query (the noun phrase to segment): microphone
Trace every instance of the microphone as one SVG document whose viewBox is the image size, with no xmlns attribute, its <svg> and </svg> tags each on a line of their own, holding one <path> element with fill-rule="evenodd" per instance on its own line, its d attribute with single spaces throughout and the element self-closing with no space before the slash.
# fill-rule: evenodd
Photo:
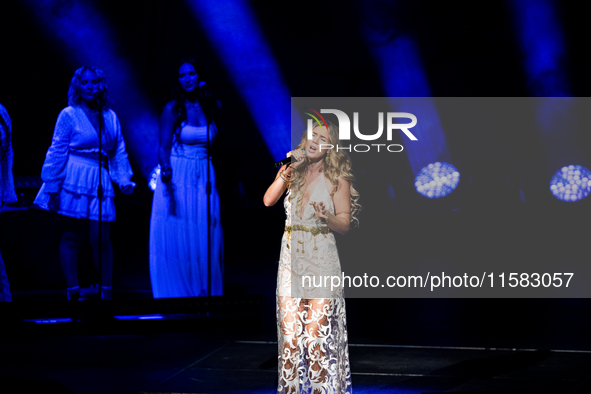
<svg viewBox="0 0 591 394">
<path fill-rule="evenodd" d="M 290 164 L 294 161 L 292 161 L 292 157 L 287 157 L 275 163 L 275 167 L 278 168 L 282 167 L 284 165 Z"/>
<path fill-rule="evenodd" d="M 278 168 L 284 165 L 287 165 L 292 163 L 296 161 L 291 159 L 293 159 L 293 156 L 289 156 L 291 157 L 287 157 L 275 163 L 276 168 Z M 305 156 L 307 157 L 305 150 L 302 150 Z"/>
<path fill-rule="evenodd" d="M 208 86 L 205 81 L 200 81 L 199 84 L 199 88 L 204 98 L 210 98 L 212 97 L 212 93 L 209 90 Z"/>
</svg>

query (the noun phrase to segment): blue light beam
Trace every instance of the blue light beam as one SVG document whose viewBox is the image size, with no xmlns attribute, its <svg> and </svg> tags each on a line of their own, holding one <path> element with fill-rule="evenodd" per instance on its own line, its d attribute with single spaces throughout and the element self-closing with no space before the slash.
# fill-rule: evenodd
<svg viewBox="0 0 591 394">
<path fill-rule="evenodd" d="M 515 22 L 524 59 L 529 88 L 538 96 L 550 96 L 557 97 L 570 96 L 566 75 L 562 65 L 566 55 L 564 45 L 563 35 L 556 17 L 556 11 L 552 0 L 514 0 L 509 2 L 514 12 Z"/>
<path fill-rule="evenodd" d="M 233 82 L 242 96 L 274 160 L 281 160 L 290 149 L 290 94 L 285 84 L 275 61 L 252 12 L 247 2 L 243 0 L 230 0 L 222 2 L 203 0 L 188 0 L 188 3 L 211 43 L 224 63 Z"/>
<path fill-rule="evenodd" d="M 417 137 L 418 141 L 410 141 L 405 147 L 413 174 L 417 174 L 425 165 L 439 161 L 451 161 L 444 132 L 435 105 L 430 98 L 431 92 L 425 72 L 416 45 L 412 39 L 404 34 L 393 38 L 391 29 L 384 33 L 372 30 L 368 27 L 365 31 L 365 38 L 380 73 L 384 91 L 389 98 L 392 108 L 414 114 L 420 123 L 413 131 Z M 403 99 L 407 97 L 419 97 L 422 99 L 412 100 Z"/>
<path fill-rule="evenodd" d="M 146 179 L 157 162 L 158 130 L 158 117 L 154 115 L 159 112 L 152 110 L 142 94 L 132 68 L 118 53 L 116 37 L 110 28 L 108 21 L 103 18 L 99 11 L 90 4 L 76 1 L 66 2 L 54 0 L 26 0 L 35 17 L 62 49 L 70 64 L 76 69 L 84 65 L 94 65 L 105 72 L 113 106 L 122 123 L 122 129 L 129 152 Z M 65 102 L 67 86 L 64 86 L 63 97 Z"/>
<path fill-rule="evenodd" d="M 586 129 L 581 123 L 576 111 L 575 99 L 571 97 L 567 74 L 564 66 L 567 55 L 562 30 L 556 15 L 555 3 L 551 0 L 516 0 L 510 2 L 514 15 L 515 27 L 519 37 L 527 79 L 528 89 L 533 95 L 541 97 L 538 101 L 536 119 L 544 148 L 548 173 L 553 175 L 550 182 L 550 190 L 553 196 L 563 201 L 574 202 L 586 197 L 589 193 L 589 186 L 587 182 L 589 175 L 588 169 L 580 165 L 589 163 L 580 146 L 576 142 L 577 130 Z M 570 163 L 577 163 L 576 167 Z"/>
</svg>

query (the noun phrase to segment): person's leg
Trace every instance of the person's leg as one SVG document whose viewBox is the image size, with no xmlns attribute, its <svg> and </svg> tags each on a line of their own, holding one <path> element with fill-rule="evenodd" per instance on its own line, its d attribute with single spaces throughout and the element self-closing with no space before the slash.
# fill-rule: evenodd
<svg viewBox="0 0 591 394">
<path fill-rule="evenodd" d="M 300 346 L 301 342 L 301 324 L 302 304 L 299 299 L 295 299 L 287 296 L 277 296 L 277 303 L 278 345 L 279 358 L 278 356 L 278 392 L 283 393 L 295 393 L 299 391 L 300 382 L 298 374 L 302 356 Z"/>
<path fill-rule="evenodd" d="M 59 249 L 60 255 L 60 261 L 68 287 L 68 299 L 76 301 L 79 299 L 80 291 L 77 272 L 78 254 L 81 240 L 82 224 L 81 220 L 60 215 L 61 226 L 64 230 L 61 237 Z"/>
<path fill-rule="evenodd" d="M 98 272 L 102 271 L 101 283 L 102 291 L 100 295 L 101 299 L 111 299 L 112 280 L 113 260 L 113 253 L 110 241 L 110 222 L 102 222 L 101 229 L 101 240 L 99 240 L 99 225 L 98 221 L 90 221 L 90 239 L 93 251 L 93 255 L 96 267 Z M 101 268 L 99 271 L 99 247 L 101 252 Z"/>
<path fill-rule="evenodd" d="M 11 302 L 12 300 L 8 278 L 6 274 L 4 262 L 0 252 L 0 302 Z"/>
<path fill-rule="evenodd" d="M 331 361 L 327 356 L 327 352 L 331 344 L 329 338 L 333 333 L 330 326 L 328 315 L 333 314 L 333 304 L 331 299 L 307 299 L 305 302 L 305 309 L 303 321 L 306 341 L 306 345 L 308 361 L 308 377 L 313 389 L 311 394 L 320 394 L 326 392 L 330 389 L 331 383 L 328 374 L 328 368 Z"/>
</svg>

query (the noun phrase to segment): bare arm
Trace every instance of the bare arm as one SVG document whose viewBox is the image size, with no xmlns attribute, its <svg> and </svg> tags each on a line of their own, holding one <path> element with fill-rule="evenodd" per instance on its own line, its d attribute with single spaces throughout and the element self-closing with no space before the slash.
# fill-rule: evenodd
<svg viewBox="0 0 591 394">
<path fill-rule="evenodd" d="M 274 205 L 281 198 L 287 187 L 287 183 L 280 177 L 282 170 L 284 178 L 290 179 L 292 168 L 296 168 L 304 162 L 305 158 L 305 153 L 301 150 L 295 150 L 286 154 L 286 157 L 291 157 L 293 153 L 296 162 L 288 166 L 285 165 L 281 167 L 276 176 L 274 181 L 267 190 L 263 199 L 265 206 L 269 207 Z"/>
<path fill-rule="evenodd" d="M 325 220 L 328 219 L 328 227 L 332 230 L 344 235 L 350 230 L 351 213 L 350 192 L 350 183 L 340 177 L 339 179 L 337 190 L 333 196 L 333 201 L 335 209 L 335 215 L 328 213 L 326 208 L 322 202 L 318 203 L 309 203 L 315 207 L 317 217 L 321 218 Z"/>
<path fill-rule="evenodd" d="M 337 190 L 333 197 L 335 209 L 335 216 L 329 218 L 328 226 L 333 230 L 345 235 L 349 231 L 351 218 L 350 183 L 342 178 L 339 178 L 339 182 Z"/>
<path fill-rule="evenodd" d="M 162 179 L 164 182 L 168 182 L 173 173 L 171 171 L 169 176 L 165 176 L 166 170 L 170 169 L 170 159 L 174 130 L 174 119 L 173 110 L 174 102 L 169 102 L 164 108 L 159 121 L 159 138 L 158 159 L 163 172 Z"/>
<path fill-rule="evenodd" d="M 266 192 L 263 199 L 265 206 L 269 207 L 275 205 L 281 197 L 287 188 L 287 183 L 280 177 L 281 171 L 285 171 L 286 167 L 285 165 L 281 167 L 278 173 L 277 173 L 273 183 L 269 187 Z M 290 169 L 287 171 L 291 171 Z"/>
</svg>

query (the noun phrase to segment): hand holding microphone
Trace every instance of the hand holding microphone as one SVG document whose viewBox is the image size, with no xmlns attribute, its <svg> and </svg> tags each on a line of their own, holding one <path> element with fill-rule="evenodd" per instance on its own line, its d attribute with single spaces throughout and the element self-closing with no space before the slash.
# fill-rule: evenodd
<svg viewBox="0 0 591 394">
<path fill-rule="evenodd" d="M 162 165 L 160 171 L 161 179 L 165 184 L 169 183 L 172 177 L 172 167 L 169 165 Z"/>
<path fill-rule="evenodd" d="M 300 166 L 304 161 L 307 157 L 306 152 L 303 150 L 299 149 L 287 153 L 287 157 L 293 157 L 294 160 L 295 158 L 295 162 L 292 162 L 290 166 L 294 169 Z"/>
<path fill-rule="evenodd" d="M 299 149 L 286 153 L 287 157 L 275 163 L 275 166 L 278 168 L 286 165 L 290 166 L 295 169 L 300 165 L 307 156 L 305 151 L 300 149 Z"/>
<path fill-rule="evenodd" d="M 204 81 L 200 81 L 199 83 L 199 87 L 202 97 L 208 99 L 213 97 L 212 93 L 209 90 L 207 83 Z"/>
</svg>

